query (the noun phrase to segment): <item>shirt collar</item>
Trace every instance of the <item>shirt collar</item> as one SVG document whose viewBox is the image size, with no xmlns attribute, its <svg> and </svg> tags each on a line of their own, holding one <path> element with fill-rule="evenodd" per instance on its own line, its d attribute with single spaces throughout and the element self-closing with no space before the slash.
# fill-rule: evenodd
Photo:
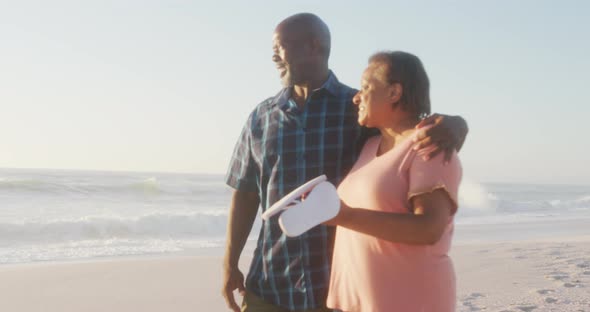
<svg viewBox="0 0 590 312">
<path fill-rule="evenodd" d="M 328 78 L 324 84 L 318 89 L 324 89 L 333 95 L 333 96 L 337 95 L 339 90 L 340 84 L 338 80 L 331 70 L 330 70 Z"/>
<path fill-rule="evenodd" d="M 324 90 L 334 96 L 338 94 L 340 83 L 334 74 L 330 69 L 328 78 L 321 87 L 312 91 L 312 93 L 319 92 L 322 90 Z M 281 109 L 286 110 L 290 108 L 289 99 L 291 97 L 292 87 L 283 88 L 274 98 L 274 105 L 278 105 Z"/>
</svg>

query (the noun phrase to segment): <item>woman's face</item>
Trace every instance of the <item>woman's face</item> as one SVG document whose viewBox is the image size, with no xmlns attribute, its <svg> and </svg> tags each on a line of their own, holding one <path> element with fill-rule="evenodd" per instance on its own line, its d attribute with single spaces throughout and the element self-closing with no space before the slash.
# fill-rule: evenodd
<svg viewBox="0 0 590 312">
<path fill-rule="evenodd" d="M 395 88 L 385 82 L 386 65 L 377 63 L 370 63 L 363 73 L 361 80 L 361 86 L 360 90 L 353 98 L 353 103 L 359 106 L 358 123 L 363 126 L 375 128 L 379 128 L 391 124 L 392 116 L 394 111 L 392 106 L 393 100 L 392 95 L 395 95 Z"/>
</svg>

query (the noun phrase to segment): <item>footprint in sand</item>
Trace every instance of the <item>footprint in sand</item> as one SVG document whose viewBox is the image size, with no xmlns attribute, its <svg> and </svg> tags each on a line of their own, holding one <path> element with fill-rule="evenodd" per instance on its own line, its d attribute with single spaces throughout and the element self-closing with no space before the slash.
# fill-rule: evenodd
<svg viewBox="0 0 590 312">
<path fill-rule="evenodd" d="M 463 298 L 462 303 L 463 306 L 468 307 L 470 312 L 477 311 L 485 310 L 488 308 L 484 306 L 480 306 L 473 302 L 472 301 L 486 296 L 480 293 L 471 293 Z"/>
<path fill-rule="evenodd" d="M 480 308 L 474 305 L 475 304 L 469 301 L 465 301 L 461 303 L 462 305 L 463 306 L 468 308 L 468 311 L 477 311 L 481 310 Z"/>
<path fill-rule="evenodd" d="M 488 308 L 484 307 L 486 306 L 482 307 L 474 305 L 467 305 L 464 303 L 463 305 L 469 309 L 467 311 L 471 312 L 482 311 L 486 310 Z"/>
<path fill-rule="evenodd" d="M 485 295 L 480 293 L 472 293 L 466 297 L 467 300 L 479 298 L 485 297 Z"/>
<path fill-rule="evenodd" d="M 570 278 L 570 277 L 568 274 L 560 272 L 555 272 L 544 276 L 546 277 L 544 278 L 555 281 L 561 281 Z"/>
<path fill-rule="evenodd" d="M 529 306 L 517 306 L 516 308 L 520 310 L 520 311 L 529 312 L 534 310 L 538 308 L 538 306 L 534 306 L 533 305 Z"/>
<path fill-rule="evenodd" d="M 545 295 L 548 294 L 553 293 L 556 291 L 552 289 L 540 289 L 542 290 L 537 290 L 537 293 L 541 295 Z"/>
<path fill-rule="evenodd" d="M 555 303 L 559 300 L 557 299 L 552 297 L 548 297 L 543 300 L 547 303 Z"/>
<path fill-rule="evenodd" d="M 581 282 L 582 281 L 576 280 L 575 281 L 569 282 L 564 283 L 563 286 L 567 288 L 582 287 Z"/>
</svg>

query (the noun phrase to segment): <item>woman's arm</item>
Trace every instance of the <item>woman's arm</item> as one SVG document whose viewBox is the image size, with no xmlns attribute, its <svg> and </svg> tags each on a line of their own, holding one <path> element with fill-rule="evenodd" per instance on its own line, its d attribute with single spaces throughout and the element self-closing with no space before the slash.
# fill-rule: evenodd
<svg viewBox="0 0 590 312">
<path fill-rule="evenodd" d="M 333 219 L 327 222 L 328 225 L 336 225 L 392 242 L 421 245 L 434 244 L 439 241 L 448 223 L 450 217 L 456 209 L 455 205 L 447 192 L 443 189 L 438 189 L 431 192 L 422 194 L 415 196 L 410 200 L 413 207 L 413 214 L 390 213 L 357 208 L 348 207 L 345 203 L 341 202 L 341 209 L 338 215 Z"/>
</svg>

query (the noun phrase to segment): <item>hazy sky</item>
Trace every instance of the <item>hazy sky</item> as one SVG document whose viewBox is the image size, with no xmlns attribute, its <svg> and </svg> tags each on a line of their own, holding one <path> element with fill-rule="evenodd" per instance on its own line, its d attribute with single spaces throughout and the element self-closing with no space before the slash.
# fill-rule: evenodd
<svg viewBox="0 0 590 312">
<path fill-rule="evenodd" d="M 254 106 L 280 89 L 278 74 L 271 61 L 271 37 L 275 25 L 289 15 L 304 11 L 316 13 L 326 21 L 332 32 L 331 68 L 342 82 L 357 87 L 368 56 L 379 49 L 404 50 L 418 55 L 424 63 L 431 80 L 434 112 L 462 115 L 469 122 L 470 132 L 461 155 L 466 176 L 482 181 L 590 184 L 590 122 L 590 97 L 587 90 L 590 70 L 590 1 L 412 1 L 278 1 L 4 1 L 0 2 L 0 168 L 49 168 L 223 173 L 242 125 Z"/>
</svg>

